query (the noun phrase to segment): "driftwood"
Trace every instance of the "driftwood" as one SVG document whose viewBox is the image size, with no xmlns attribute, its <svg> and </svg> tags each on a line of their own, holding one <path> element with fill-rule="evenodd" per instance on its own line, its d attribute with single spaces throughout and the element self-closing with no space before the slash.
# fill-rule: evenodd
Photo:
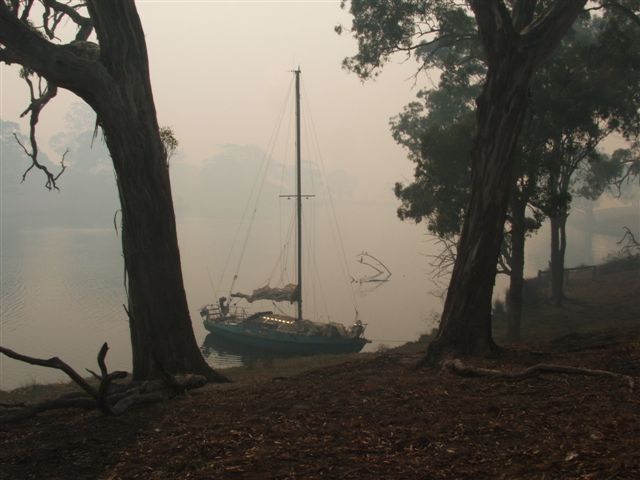
<svg viewBox="0 0 640 480">
<path fill-rule="evenodd" d="M 551 364 L 536 364 L 521 371 L 513 372 L 508 372 L 499 370 L 475 367 L 464 364 L 460 359 L 450 359 L 442 362 L 442 367 L 452 372 L 462 376 L 473 377 L 491 377 L 504 378 L 512 380 L 520 380 L 537 376 L 547 373 L 552 373 L 593 376 L 605 376 L 625 380 L 629 386 L 633 390 L 635 384 L 634 379 L 630 376 L 606 370 L 592 369 L 587 368 L 566 366 Z"/>
<path fill-rule="evenodd" d="M 68 393 L 58 398 L 33 405 L 16 404 L 12 405 L 0 405 L 0 423 L 6 423 L 25 419 L 47 410 L 69 408 L 99 409 L 104 415 L 120 415 L 134 405 L 158 402 L 171 398 L 188 390 L 198 388 L 207 383 L 206 377 L 199 375 L 180 375 L 174 376 L 162 370 L 163 379 L 140 382 L 133 382 L 127 385 L 113 383 L 114 380 L 126 378 L 127 373 L 122 371 L 108 372 L 105 361 L 108 346 L 105 342 L 99 351 L 97 359 L 100 370 L 100 374 L 87 369 L 89 373 L 99 381 L 97 388 L 90 384 L 71 367 L 59 358 L 41 359 L 20 354 L 0 345 L 0 352 L 11 358 L 27 363 L 62 370 L 84 391 Z"/>
</svg>

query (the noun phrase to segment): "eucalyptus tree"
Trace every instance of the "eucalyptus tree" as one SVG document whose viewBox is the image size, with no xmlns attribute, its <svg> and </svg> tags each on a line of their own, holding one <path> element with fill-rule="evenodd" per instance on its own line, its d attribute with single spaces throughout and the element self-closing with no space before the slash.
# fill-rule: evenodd
<svg viewBox="0 0 640 480">
<path fill-rule="evenodd" d="M 34 81 L 30 106 L 25 113 L 31 113 L 31 126 L 37 124 L 37 113 L 55 96 L 58 88 L 67 89 L 85 101 L 97 113 L 97 124 L 102 130 L 115 169 L 122 216 L 122 243 L 127 282 L 128 312 L 132 346 L 134 377 L 140 379 L 159 375 L 163 371 L 200 373 L 215 381 L 225 379 L 207 365 L 200 352 L 194 336 L 183 284 L 167 160 L 167 147 L 163 144 L 157 120 L 150 80 L 147 51 L 143 29 L 133 0 L 88 0 L 84 2 L 61 2 L 54 0 L 2 0 L 0 4 L 0 62 L 21 65 L 24 77 L 36 76 L 43 81 Z M 75 36 L 67 43 L 60 43 L 57 37 L 65 34 L 57 28 L 66 21 L 76 25 Z M 31 147 L 28 151 L 35 164 L 37 160 L 37 144 L 31 135 Z M 45 171 L 51 187 L 55 187 L 55 175 Z"/>
<path fill-rule="evenodd" d="M 621 173 L 623 149 L 611 157 L 596 151 L 599 141 L 615 130 L 623 134 L 633 134 L 639 118 L 637 107 L 640 88 L 639 50 L 640 30 L 610 15 L 591 18 L 585 15 L 564 39 L 558 51 L 535 75 L 531 85 L 530 107 L 522 134 L 514 155 L 514 169 L 502 251 L 498 270 L 511 276 L 507 298 L 508 336 L 511 340 L 519 340 L 524 266 L 524 247 L 526 235 L 540 227 L 544 215 L 551 219 L 552 240 L 551 257 L 553 299 L 562 285 L 564 251 L 566 247 L 565 225 L 572 193 L 594 199 Z M 411 103 L 392 123 L 393 138 L 409 150 L 409 158 L 417 164 L 414 182 L 407 186 L 396 184 L 396 193 L 402 202 L 399 212 L 400 218 L 426 219 L 430 231 L 436 235 L 449 237 L 459 234 L 469 189 L 467 157 L 474 127 L 466 120 L 472 113 L 471 99 L 479 87 L 472 76 L 461 75 L 455 64 L 448 63 L 436 90 L 419 92 L 420 101 Z M 485 67 L 475 65 L 476 71 Z"/>
<path fill-rule="evenodd" d="M 406 106 L 403 112 L 392 120 L 392 133 L 397 142 L 407 148 L 410 159 L 416 164 L 414 181 L 406 185 L 397 182 L 395 189 L 396 196 L 402 201 L 397 213 L 400 218 L 426 222 L 429 232 L 438 237 L 443 248 L 433 262 L 435 277 L 443 276 L 441 268 L 450 269 L 455 259 L 455 243 L 460 233 L 470 193 L 468 156 L 472 146 L 474 124 L 473 99 L 480 89 L 479 81 L 467 76 L 461 83 L 459 74 L 453 83 L 449 75 L 443 74 L 436 90 L 422 91 L 418 94 L 419 101 L 415 101 Z M 525 236 L 540 227 L 541 221 L 540 211 L 530 206 L 530 200 L 536 193 L 540 164 L 539 149 L 534 142 L 531 148 L 517 148 L 513 180 L 511 184 L 505 234 L 497 268 L 497 272 L 509 275 L 510 285 L 507 296 L 508 334 L 512 340 L 518 340 L 521 311 L 524 268 L 524 248 Z M 478 69 L 484 71 L 484 65 L 478 65 Z"/>
<path fill-rule="evenodd" d="M 592 199 L 597 199 L 610 184 L 623 176 L 625 166 L 623 149 L 610 156 L 598 151 L 600 143 L 614 131 L 630 140 L 637 136 L 640 123 L 640 28 L 626 17 L 621 17 L 607 13 L 603 16 L 595 16 L 591 19 L 578 22 L 564 41 L 564 45 L 537 76 L 532 87 L 532 111 L 536 112 L 538 126 L 544 146 L 541 158 L 544 164 L 538 206 L 550 220 L 551 234 L 551 298 L 557 304 L 561 304 L 564 296 L 564 259 L 567 242 L 566 227 L 572 197 L 577 195 Z"/>
<path fill-rule="evenodd" d="M 441 65 L 442 52 L 456 55 L 459 42 L 474 42 L 482 46 L 482 54 L 487 68 L 481 91 L 476 100 L 476 124 L 470 155 L 470 196 L 463 223 L 454 266 L 437 337 L 429 348 L 424 361 L 434 361 L 448 354 L 487 354 L 497 350 L 491 332 L 491 300 L 512 181 L 514 152 L 527 112 L 530 85 L 534 74 L 554 51 L 585 7 L 587 0 L 560 0 L 552 1 L 518 0 L 433 1 L 425 0 L 399 1 L 352 0 L 349 5 L 353 20 L 350 30 L 358 42 L 358 53 L 345 61 L 345 66 L 364 79 L 374 76 L 392 55 L 399 52 L 414 53 L 424 70 Z M 625 15 L 635 18 L 639 7 L 633 2 L 602 2 L 601 7 L 616 4 Z M 461 21 L 476 24 L 476 34 L 459 27 Z"/>
</svg>

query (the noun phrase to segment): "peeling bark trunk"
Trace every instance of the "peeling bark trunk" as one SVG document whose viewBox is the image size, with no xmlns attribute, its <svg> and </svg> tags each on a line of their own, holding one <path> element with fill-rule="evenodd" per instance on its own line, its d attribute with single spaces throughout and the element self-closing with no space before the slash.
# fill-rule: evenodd
<svg viewBox="0 0 640 480">
<path fill-rule="evenodd" d="M 117 123 L 103 121 L 102 126 L 115 166 L 122 213 L 122 245 L 127 278 L 128 307 L 132 347 L 134 380 L 157 376 L 159 367 L 173 373 L 205 373 L 208 368 L 201 355 L 194 336 L 184 289 L 168 170 L 159 138 L 150 133 L 155 129 L 155 116 L 150 114 L 133 119 L 135 105 L 129 102 L 127 119 Z"/>
<path fill-rule="evenodd" d="M 503 59 L 497 68 L 489 68 L 484 89 L 477 101 L 477 130 L 472 157 L 471 181 L 472 193 L 458 247 L 458 252 L 437 338 L 431 343 L 426 359 L 436 359 L 448 353 L 459 355 L 485 355 L 496 351 L 497 347 L 492 339 L 491 300 L 495 279 L 497 261 L 503 237 L 503 231 L 512 177 L 512 156 L 527 108 L 528 88 L 533 66 L 521 57 L 515 49 L 509 49 L 507 57 Z"/>
<path fill-rule="evenodd" d="M 486 355 L 496 351 L 497 347 L 492 338 L 491 302 L 512 176 L 512 157 L 527 107 L 528 87 L 535 68 L 553 51 L 585 5 L 586 0 L 565 0 L 553 2 L 539 18 L 533 18 L 534 9 L 514 8 L 515 18 L 502 0 L 470 0 L 469 4 L 474 13 L 487 58 L 488 68 L 484 88 L 477 102 L 477 128 L 471 158 L 471 196 L 458 246 L 456 259 L 437 337 L 430 345 L 426 355 L 421 363 L 435 363 L 445 355 Z"/>
<path fill-rule="evenodd" d="M 564 291 L 564 279 L 565 269 L 564 265 L 566 248 L 566 225 L 567 215 L 561 212 L 559 215 L 550 217 L 551 233 L 551 247 L 550 264 L 551 284 L 550 295 L 552 303 L 557 306 L 561 306 L 565 298 Z"/>
<path fill-rule="evenodd" d="M 158 377 L 163 369 L 172 373 L 202 373 L 211 380 L 222 379 L 210 369 L 202 357 L 194 336 L 183 284 L 175 220 L 166 155 L 162 146 L 149 77 L 147 53 L 143 31 L 134 5 L 95 1 L 88 4 L 90 13 L 95 22 L 101 49 L 101 60 L 114 80 L 113 91 L 109 97 L 96 97 L 92 104 L 98 115 L 115 168 L 122 213 L 122 245 L 127 278 L 129 315 L 133 357 L 133 379 Z"/>
<path fill-rule="evenodd" d="M 510 205 L 512 220 L 511 238 L 512 244 L 510 283 L 506 299 L 507 321 L 507 338 L 509 341 L 516 342 L 521 340 L 521 324 L 523 301 L 525 239 L 526 231 L 525 217 L 526 209 L 526 202 L 521 201 L 513 194 L 511 198 Z"/>
</svg>

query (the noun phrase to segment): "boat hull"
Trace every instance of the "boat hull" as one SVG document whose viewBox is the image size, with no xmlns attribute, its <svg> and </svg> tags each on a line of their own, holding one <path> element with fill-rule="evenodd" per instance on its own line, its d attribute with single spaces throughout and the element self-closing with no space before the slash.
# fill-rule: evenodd
<svg viewBox="0 0 640 480">
<path fill-rule="evenodd" d="M 277 331 L 241 323 L 228 323 L 209 321 L 204 321 L 204 327 L 220 340 L 227 340 L 236 344 L 254 348 L 258 350 L 289 355 L 308 355 L 354 353 L 359 352 L 368 341 L 363 338 L 336 338 L 313 335 L 302 335 L 286 332 Z"/>
</svg>

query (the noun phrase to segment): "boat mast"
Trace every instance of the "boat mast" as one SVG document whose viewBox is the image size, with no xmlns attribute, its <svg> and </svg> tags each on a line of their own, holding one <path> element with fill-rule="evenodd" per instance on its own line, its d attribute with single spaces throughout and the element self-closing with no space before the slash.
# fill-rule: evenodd
<svg viewBox="0 0 640 480">
<path fill-rule="evenodd" d="M 302 204 L 301 181 L 301 145 L 300 122 L 300 66 L 294 71 L 295 77 L 296 113 L 296 181 L 297 223 L 297 291 L 298 295 L 297 302 L 297 320 L 301 321 L 303 317 L 302 314 Z"/>
</svg>

